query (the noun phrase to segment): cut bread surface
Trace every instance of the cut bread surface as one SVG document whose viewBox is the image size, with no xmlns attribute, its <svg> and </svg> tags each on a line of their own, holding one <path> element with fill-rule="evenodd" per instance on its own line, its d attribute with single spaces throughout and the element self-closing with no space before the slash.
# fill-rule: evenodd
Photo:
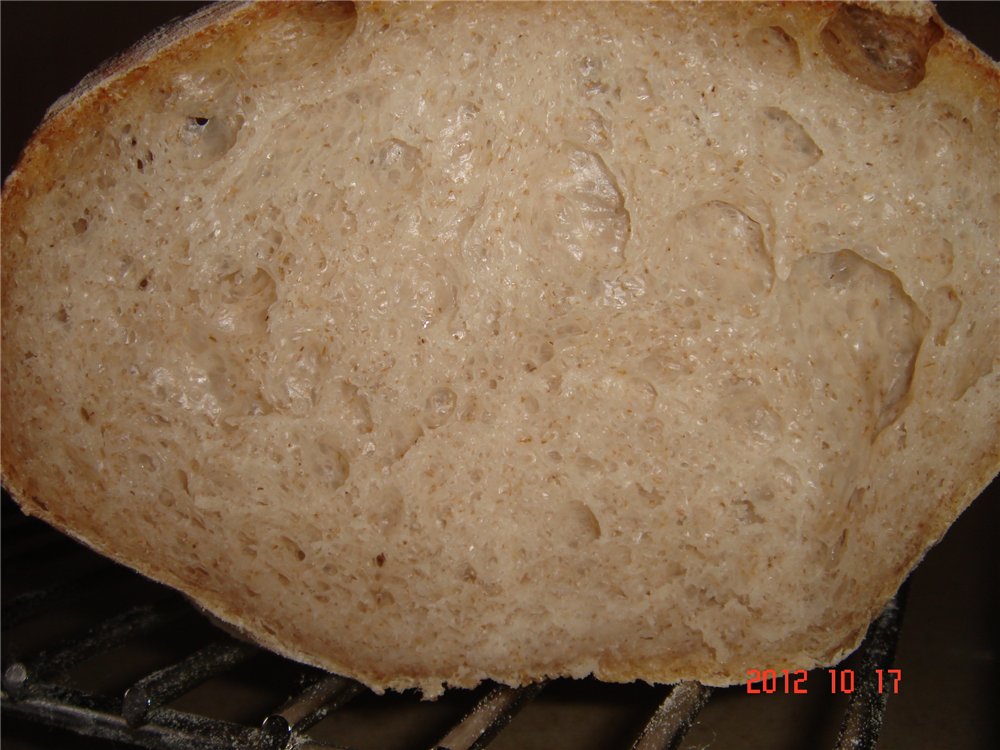
<svg viewBox="0 0 1000 750">
<path fill-rule="evenodd" d="M 215 9 L 59 102 L 3 188 L 3 480 L 25 508 L 147 575 L 184 590 L 207 609 L 275 650 L 384 688 L 471 686 L 486 677 L 515 684 L 556 675 L 734 684 L 751 668 L 801 668 L 834 662 L 853 648 L 887 596 L 998 470 L 997 304 L 1000 114 L 996 66 L 949 32 L 926 6 L 894 17 L 864 6 L 407 5 L 266 5 Z"/>
</svg>

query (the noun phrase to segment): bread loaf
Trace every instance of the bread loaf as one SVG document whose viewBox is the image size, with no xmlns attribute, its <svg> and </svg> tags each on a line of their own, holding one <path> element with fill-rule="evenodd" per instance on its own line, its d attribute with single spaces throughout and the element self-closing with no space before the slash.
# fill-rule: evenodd
<svg viewBox="0 0 1000 750">
<path fill-rule="evenodd" d="M 813 668 L 848 654 L 898 584 L 1000 468 L 997 301 L 1000 258 L 1000 83 L 997 66 L 943 23 L 930 5 L 351 4 L 216 6 L 147 41 L 54 105 L 2 189 L 2 482 L 23 507 L 104 553 L 178 589 L 273 650 L 383 688 L 470 686 L 487 677 L 514 685 L 561 674 L 615 680 L 743 682 L 749 669 Z"/>
</svg>

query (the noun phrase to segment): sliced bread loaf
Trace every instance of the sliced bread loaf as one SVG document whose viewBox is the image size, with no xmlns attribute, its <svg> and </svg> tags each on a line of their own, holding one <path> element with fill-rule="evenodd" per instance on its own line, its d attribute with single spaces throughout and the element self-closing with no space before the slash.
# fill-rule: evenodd
<svg viewBox="0 0 1000 750">
<path fill-rule="evenodd" d="M 901 580 L 998 470 L 998 275 L 1000 271 L 1000 83 L 996 66 L 942 23 L 931 6 L 732 5 L 263 5 L 214 7 L 141 45 L 56 104 L 3 187 L 3 482 L 26 510 L 192 598 L 273 649 L 384 688 L 467 686 L 486 678 L 517 684 L 547 676 L 595 674 L 606 680 L 741 682 L 750 668 L 801 668 L 834 662 L 851 650 Z"/>
</svg>

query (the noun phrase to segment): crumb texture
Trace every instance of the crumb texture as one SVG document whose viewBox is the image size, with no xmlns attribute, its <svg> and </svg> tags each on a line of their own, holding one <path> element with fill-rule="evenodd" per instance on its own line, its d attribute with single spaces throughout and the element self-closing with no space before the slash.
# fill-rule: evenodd
<svg viewBox="0 0 1000 750">
<path fill-rule="evenodd" d="M 55 115 L 5 188 L 3 227 L 3 465 L 5 480 L 26 506 L 105 551 L 174 586 L 273 648 L 383 688 L 469 686 L 486 677 L 516 683 L 552 675 L 738 683 L 750 667 L 810 667 L 843 656 L 908 570 L 997 470 L 1000 240 L 1000 106 L 996 86 L 955 85 L 965 69 L 942 52 L 940 23 L 924 15 L 886 16 L 870 7 L 610 4 L 266 5 L 238 11 L 122 73 Z"/>
</svg>

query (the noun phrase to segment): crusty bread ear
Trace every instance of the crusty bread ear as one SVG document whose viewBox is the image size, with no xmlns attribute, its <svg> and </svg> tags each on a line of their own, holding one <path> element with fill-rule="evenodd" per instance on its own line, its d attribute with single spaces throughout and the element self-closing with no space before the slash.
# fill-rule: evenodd
<svg viewBox="0 0 1000 750">
<path fill-rule="evenodd" d="M 747 668 L 799 668 L 834 662 L 855 646 L 875 611 L 998 469 L 997 309 L 1000 85 L 996 66 L 947 28 L 929 6 L 401 5 L 267 4 L 216 8 L 142 46 L 56 104 L 3 188 L 3 481 L 25 509 L 150 576 L 185 591 L 207 609 L 278 651 L 385 688 L 472 685 L 485 677 L 515 684 L 555 675 L 727 684 L 744 680 Z"/>
</svg>

